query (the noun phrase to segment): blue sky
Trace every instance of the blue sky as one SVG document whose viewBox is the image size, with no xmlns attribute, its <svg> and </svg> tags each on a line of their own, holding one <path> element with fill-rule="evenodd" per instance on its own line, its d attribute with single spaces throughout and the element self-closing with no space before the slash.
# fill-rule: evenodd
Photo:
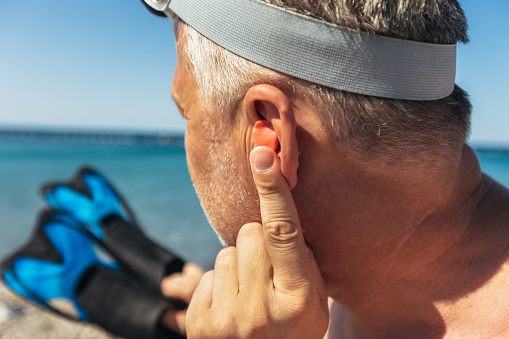
<svg viewBox="0 0 509 339">
<path fill-rule="evenodd" d="M 170 93 L 175 57 L 173 32 L 169 21 L 155 17 L 147 12 L 139 0 L 89 0 L 85 1 L 25 0 L 21 1 L 0 1 L 0 125 L 35 126 L 145 130 L 184 131 L 185 125 L 171 100 Z M 465 46 L 460 45 L 458 51 L 457 83 L 469 92 L 474 106 L 474 113 L 471 139 L 472 143 L 501 144 L 509 145 L 509 105 L 505 103 L 508 93 L 509 63 L 509 37 L 505 23 L 509 14 L 509 0 L 463 0 L 462 4 L 469 20 L 471 42 Z"/>
</svg>

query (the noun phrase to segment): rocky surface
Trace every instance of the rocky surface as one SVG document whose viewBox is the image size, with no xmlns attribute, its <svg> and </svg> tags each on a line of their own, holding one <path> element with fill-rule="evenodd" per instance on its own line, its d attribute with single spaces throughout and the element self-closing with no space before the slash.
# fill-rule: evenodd
<svg viewBox="0 0 509 339">
<path fill-rule="evenodd" d="M 4 339 L 65 339 L 112 339 L 117 338 L 110 335 L 100 328 L 93 325 L 81 322 L 72 321 L 46 311 L 44 311 L 8 290 L 4 285 L 0 284 L 0 338 Z"/>
</svg>

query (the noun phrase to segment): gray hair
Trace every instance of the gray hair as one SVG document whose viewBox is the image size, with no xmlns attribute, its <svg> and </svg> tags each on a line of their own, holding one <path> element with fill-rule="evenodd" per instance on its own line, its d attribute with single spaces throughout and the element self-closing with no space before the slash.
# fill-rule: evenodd
<svg viewBox="0 0 509 339">
<path fill-rule="evenodd" d="M 200 94 L 206 105 L 217 111 L 232 112 L 249 88 L 258 83 L 269 83 L 286 88 L 289 95 L 305 100 L 316 108 L 320 115 L 324 130 L 332 140 L 339 140 L 366 161 L 378 160 L 385 162 L 422 162 L 424 158 L 430 161 L 455 158 L 463 146 L 469 132 L 471 107 L 467 94 L 457 85 L 451 95 L 443 99 L 431 101 L 412 101 L 372 97 L 329 88 L 276 72 L 235 55 L 207 39 L 186 24 L 181 27 L 186 37 L 185 53 L 187 57 L 189 70 L 193 73 L 200 89 Z M 466 18 L 457 0 L 263 0 L 266 2 L 341 26 L 356 30 L 410 40 L 437 43 L 447 43 L 468 42 Z"/>
</svg>

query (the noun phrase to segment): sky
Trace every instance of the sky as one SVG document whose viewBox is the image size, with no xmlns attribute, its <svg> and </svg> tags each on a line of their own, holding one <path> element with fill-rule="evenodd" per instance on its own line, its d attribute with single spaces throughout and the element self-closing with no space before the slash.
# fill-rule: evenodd
<svg viewBox="0 0 509 339">
<path fill-rule="evenodd" d="M 22 1 L 0 1 L 0 126 L 34 126 L 87 129 L 92 128 L 146 131 L 184 132 L 186 122 L 178 114 L 170 94 L 175 58 L 173 31 L 169 20 L 152 16 L 138 0 L 106 0 L 68 1 L 66 7 L 61 0 L 26 0 Z M 509 94 L 509 37 L 506 24 L 509 13 L 509 0 L 462 0 L 462 5 L 469 21 L 470 44 L 459 45 L 456 82 L 469 92 L 474 108 L 470 141 L 474 144 L 509 146 L 509 105 L 504 102 Z"/>
</svg>

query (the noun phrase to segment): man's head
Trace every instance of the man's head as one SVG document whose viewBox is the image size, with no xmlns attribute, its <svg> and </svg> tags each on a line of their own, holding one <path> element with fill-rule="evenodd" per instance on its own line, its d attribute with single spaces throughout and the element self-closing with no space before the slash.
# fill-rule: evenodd
<svg viewBox="0 0 509 339">
<path fill-rule="evenodd" d="M 333 152 L 337 161 L 361 163 L 368 167 L 390 166 L 400 170 L 419 168 L 425 170 L 446 163 L 452 166 L 456 164 L 469 129 L 470 105 L 465 92 L 457 86 L 449 97 L 432 101 L 414 101 L 379 98 L 337 90 L 298 79 L 261 66 L 238 56 L 210 41 L 189 26 L 183 24 L 178 42 L 179 59 L 173 91 L 177 100 L 185 94 L 183 78 L 193 82 L 193 97 L 186 105 L 193 103 L 194 108 L 183 108 L 195 114 L 188 126 L 187 147 L 190 171 L 202 204 L 211 222 L 226 242 L 233 243 L 238 228 L 244 223 L 258 219 L 257 198 L 250 177 L 248 157 L 251 140 L 250 131 L 258 118 L 272 121 L 279 138 L 283 169 L 287 168 L 286 175 L 296 181 L 298 164 L 300 164 L 298 191 L 310 202 L 315 200 L 319 190 L 312 185 L 318 182 L 309 176 L 329 174 L 329 185 L 333 182 L 334 170 L 320 171 L 315 168 L 317 164 L 335 166 Z M 457 1 L 379 1 L 352 1 L 267 0 L 267 2 L 325 21 L 355 30 L 404 39 L 435 43 L 468 42 L 466 20 Z M 278 116 L 286 103 L 291 107 L 289 114 L 292 118 Z M 315 156 L 326 154 L 309 166 L 311 149 Z M 289 133 L 293 133 L 294 140 L 287 141 Z M 267 85 L 265 93 L 259 85 Z"/>
</svg>

